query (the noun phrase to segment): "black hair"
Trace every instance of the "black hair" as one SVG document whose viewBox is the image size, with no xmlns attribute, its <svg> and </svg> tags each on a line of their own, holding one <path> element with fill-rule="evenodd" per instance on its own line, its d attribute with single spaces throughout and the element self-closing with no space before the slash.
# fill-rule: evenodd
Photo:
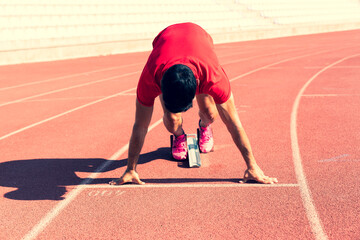
<svg viewBox="0 0 360 240">
<path fill-rule="evenodd" d="M 195 96 L 196 90 L 197 85 L 195 76 L 190 68 L 181 64 L 177 64 L 170 67 L 164 74 L 161 81 L 161 88 L 163 96 L 163 99 L 166 109 L 173 113 L 185 112 L 192 107 L 192 102 Z"/>
</svg>

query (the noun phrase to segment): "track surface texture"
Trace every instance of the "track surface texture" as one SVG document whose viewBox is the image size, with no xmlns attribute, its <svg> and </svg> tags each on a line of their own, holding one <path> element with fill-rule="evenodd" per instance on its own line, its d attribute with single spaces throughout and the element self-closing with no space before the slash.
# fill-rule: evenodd
<svg viewBox="0 0 360 240">
<path fill-rule="evenodd" d="M 136 85 L 149 52 L 41 63 L 25 64 L 0 67 L 0 239 L 207 239 L 360 239 L 360 184 L 358 175 L 360 171 L 360 30 L 216 45 L 216 53 L 230 80 L 238 112 L 249 137 L 257 161 L 266 174 L 278 178 L 279 183 L 274 185 L 240 184 L 245 168 L 243 160 L 220 118 L 213 124 L 216 151 L 202 155 L 202 168 L 189 169 L 185 163 L 173 160 L 170 155 L 169 135 L 162 123 L 162 110 L 157 99 L 151 124 L 137 169 L 145 185 L 110 186 L 107 182 L 122 175 L 126 165 L 127 148 L 134 118 Z M 184 128 L 187 133 L 196 133 L 199 112 L 195 106 L 184 114 Z"/>
</svg>

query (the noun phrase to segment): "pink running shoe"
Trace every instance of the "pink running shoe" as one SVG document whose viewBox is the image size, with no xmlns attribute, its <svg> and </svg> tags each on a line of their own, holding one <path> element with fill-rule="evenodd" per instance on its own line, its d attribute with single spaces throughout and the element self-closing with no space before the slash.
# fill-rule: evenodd
<svg viewBox="0 0 360 240">
<path fill-rule="evenodd" d="M 184 134 L 178 137 L 172 136 L 171 137 L 171 141 L 172 141 L 171 145 L 172 149 L 172 155 L 174 159 L 179 160 L 185 160 L 187 157 L 187 145 L 186 134 Z"/>
<path fill-rule="evenodd" d="M 214 147 L 213 133 L 212 132 L 211 125 L 209 125 L 206 127 L 201 127 L 199 122 L 198 136 L 199 140 L 199 144 L 200 152 L 205 153 L 207 153 L 213 151 Z"/>
</svg>

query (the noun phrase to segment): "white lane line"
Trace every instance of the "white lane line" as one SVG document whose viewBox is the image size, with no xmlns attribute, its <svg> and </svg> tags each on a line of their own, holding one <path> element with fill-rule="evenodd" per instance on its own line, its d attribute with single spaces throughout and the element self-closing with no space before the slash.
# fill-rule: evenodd
<svg viewBox="0 0 360 240">
<path fill-rule="evenodd" d="M 144 185 L 129 184 L 112 186 L 114 185 L 85 185 L 81 187 L 85 189 L 118 188 L 249 188 L 253 187 L 260 188 L 278 188 L 297 187 L 300 185 L 296 184 L 243 184 L 239 183 L 225 184 L 185 184 L 181 183 L 171 184 L 150 184 L 148 183 Z"/>
<path fill-rule="evenodd" d="M 253 70 L 238 76 L 230 80 L 230 82 L 237 80 L 246 76 L 264 69 L 266 69 L 275 65 L 290 61 L 305 57 L 311 56 L 328 52 L 332 52 L 335 50 L 323 50 L 325 51 L 320 51 L 303 55 L 298 56 L 289 58 L 275 62 L 276 63 L 269 64 L 259 68 Z M 336 49 L 339 50 L 341 50 L 340 49 Z M 344 48 L 340 48 L 342 49 Z"/>
<path fill-rule="evenodd" d="M 36 99 L 24 101 L 22 102 L 41 102 L 58 101 L 70 101 L 81 100 L 98 99 L 106 97 L 107 96 L 92 96 L 90 97 L 77 97 L 61 98 L 52 98 L 40 99 Z M 124 93 L 123 95 L 125 95 Z"/>
<path fill-rule="evenodd" d="M 96 178 L 99 174 L 105 170 L 112 162 L 116 160 L 128 150 L 129 144 L 126 144 L 109 158 L 110 159 L 103 164 L 91 174 L 83 181 L 82 181 L 78 187 L 71 191 L 69 193 L 64 200 L 60 202 L 52 209 L 21 239 L 28 240 L 35 239 L 51 222 L 54 218 L 58 216 L 65 207 L 69 204 L 84 190 L 86 185 L 91 183 L 92 179 Z M 162 118 L 149 127 L 149 132 L 162 122 Z"/>
<path fill-rule="evenodd" d="M 351 162 L 360 162 L 360 159 L 344 159 L 336 160 L 332 160 L 328 159 L 330 160 L 320 160 L 317 162 L 323 163 L 327 163 L 334 162 L 338 163 Z"/>
<path fill-rule="evenodd" d="M 302 95 L 302 97 L 336 97 L 341 95 L 338 94 L 306 94 Z"/>
<path fill-rule="evenodd" d="M 340 97 L 345 96 L 343 97 L 350 96 L 360 96 L 360 94 L 305 94 L 301 96 L 306 97 Z"/>
<path fill-rule="evenodd" d="M 360 66 L 334 66 L 333 69 L 355 69 L 360 68 Z M 321 69 L 325 67 L 323 66 L 311 66 L 309 67 L 305 66 L 301 68 L 308 69 Z M 276 70 L 279 69 L 283 69 L 286 67 L 270 67 L 267 69 L 272 69 Z M 298 67 L 300 66 L 295 66 Z"/>
<path fill-rule="evenodd" d="M 297 117 L 300 100 L 303 94 L 312 81 L 325 71 L 329 69 L 335 65 L 348 59 L 356 56 L 360 55 L 360 54 L 350 56 L 346 57 L 331 64 L 322 69 L 318 72 L 306 82 L 300 90 L 294 102 L 291 114 L 290 126 L 291 140 L 293 159 L 295 170 L 297 180 L 300 188 L 301 196 L 311 228 L 316 239 L 318 240 L 329 239 L 322 225 L 321 220 L 318 214 L 312 197 L 311 192 L 308 186 L 305 174 L 303 169 L 302 160 L 300 152 L 299 147 L 297 132 Z"/>
<path fill-rule="evenodd" d="M 0 104 L 0 108 L 1 107 L 8 105 L 25 101 L 35 98 L 60 92 L 65 91 L 72 89 L 90 85 L 93 84 L 111 80 L 119 78 L 125 77 L 136 74 L 140 73 L 142 71 L 135 71 L 137 72 L 133 72 L 115 76 L 107 78 L 97 80 L 81 84 L 70 86 L 72 87 L 68 87 L 51 91 L 35 95 L 19 99 L 7 102 Z"/>
<path fill-rule="evenodd" d="M 355 66 L 357 65 L 352 66 L 348 65 L 350 66 L 334 66 L 333 69 L 355 69 L 360 68 L 360 66 Z M 306 67 L 303 68 L 307 69 L 321 69 L 325 67 L 322 66 L 310 66 Z"/>
<path fill-rule="evenodd" d="M 222 63 L 220 64 L 224 65 L 231 64 L 244 61 L 252 60 L 254 59 L 266 57 L 276 55 L 287 53 L 291 52 L 294 53 L 298 51 L 303 51 L 308 49 L 292 48 L 292 49 L 284 51 L 280 51 L 276 52 L 276 51 L 274 52 L 265 54 L 257 55 L 251 57 L 239 59 Z"/>
<path fill-rule="evenodd" d="M 24 101 L 22 102 L 42 102 L 59 101 L 68 101 L 85 100 L 94 99 L 98 99 L 106 97 L 107 96 L 95 96 L 91 97 L 78 97 L 60 98 L 52 98 L 40 99 L 36 99 Z M 118 96 L 136 96 L 136 93 L 125 93 L 120 95 Z"/>
<path fill-rule="evenodd" d="M 0 88 L 0 91 L 2 91 L 16 88 L 28 86 L 38 84 L 65 79 L 70 78 L 86 75 L 90 75 L 90 74 L 102 72 L 109 71 L 117 69 L 125 68 L 133 66 L 140 65 L 139 63 L 135 63 L 137 64 L 132 64 L 124 65 L 116 67 L 112 67 L 108 68 L 100 69 L 92 71 L 85 72 L 72 74 L 59 77 L 42 80 L 28 83 L 11 86 L 2 88 Z"/>
<path fill-rule="evenodd" d="M 349 156 L 349 154 L 343 154 L 339 156 L 338 156 L 328 159 L 319 160 L 318 162 L 329 162 L 336 161 L 340 160 Z"/>
<path fill-rule="evenodd" d="M 0 137 L 0 140 L 3 140 L 9 137 L 29 129 L 39 125 L 50 121 L 57 118 L 84 108 L 103 101 L 119 96 L 123 94 L 126 94 L 127 92 L 135 90 L 135 88 L 132 88 L 119 93 L 114 94 L 98 100 L 85 104 L 62 113 L 48 118 L 43 120 L 27 126 L 19 129 L 8 134 L 4 135 Z"/>
<path fill-rule="evenodd" d="M 290 52 L 293 52 L 297 50 L 298 49 L 293 49 L 289 50 L 280 52 L 260 55 L 257 55 L 252 57 L 237 59 L 235 60 L 222 63 L 222 65 L 226 65 L 242 62 L 242 61 L 246 61 L 259 58 L 271 56 L 276 55 L 282 54 Z"/>
<path fill-rule="evenodd" d="M 350 156 L 350 154 L 342 154 L 342 155 L 327 159 L 318 160 L 318 162 L 322 163 L 331 162 L 359 162 L 360 160 L 360 159 L 352 159 L 346 158 Z"/>
</svg>

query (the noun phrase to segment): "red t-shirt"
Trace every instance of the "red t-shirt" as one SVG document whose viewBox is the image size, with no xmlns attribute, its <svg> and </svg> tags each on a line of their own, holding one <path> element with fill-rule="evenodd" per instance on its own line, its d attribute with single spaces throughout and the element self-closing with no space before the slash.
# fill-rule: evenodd
<svg viewBox="0 0 360 240">
<path fill-rule="evenodd" d="M 200 82 L 197 87 L 196 94 L 210 94 L 214 99 L 215 103 L 220 104 L 226 102 L 229 98 L 231 94 L 230 83 L 227 76 L 222 68 L 219 64 L 216 54 L 214 52 L 213 40 L 207 32 L 198 25 L 191 23 L 182 23 L 169 26 L 161 32 L 160 32 L 153 42 L 153 49 L 144 68 L 139 81 L 137 89 L 137 98 L 140 103 L 145 106 L 153 106 L 155 98 L 161 94 L 161 90 L 160 83 L 163 75 L 167 69 L 176 64 L 182 64 L 188 66 L 193 72 L 195 76 Z"/>
</svg>

